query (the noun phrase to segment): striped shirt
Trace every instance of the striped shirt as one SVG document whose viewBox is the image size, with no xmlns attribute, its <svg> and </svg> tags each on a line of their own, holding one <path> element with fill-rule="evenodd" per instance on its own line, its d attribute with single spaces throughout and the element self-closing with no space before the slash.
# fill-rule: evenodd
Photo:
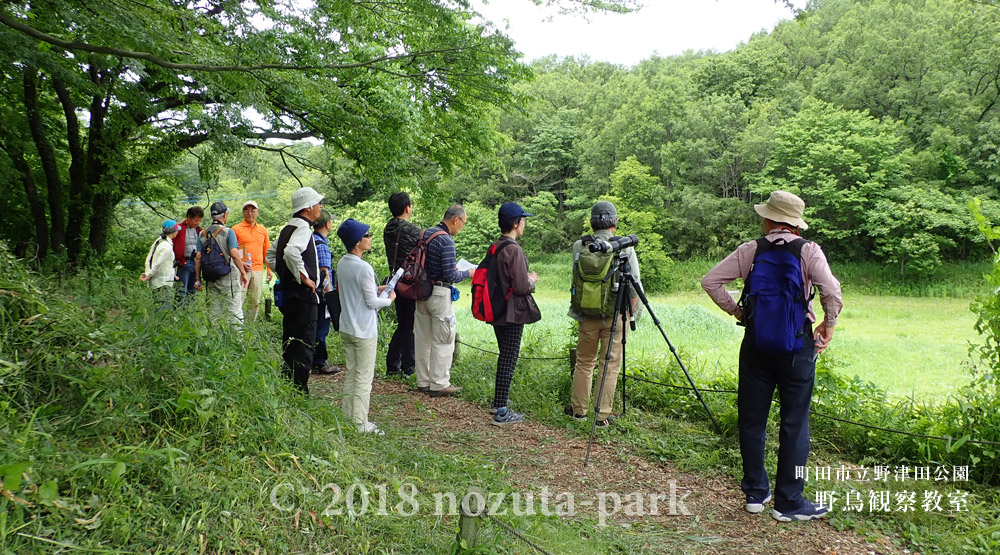
<svg viewBox="0 0 1000 555">
<path fill-rule="evenodd" d="M 471 276 L 470 270 L 460 271 L 456 269 L 457 261 L 454 239 L 448 234 L 448 229 L 443 222 L 426 230 L 424 236 L 428 237 L 438 231 L 444 231 L 445 235 L 436 238 L 428 244 L 426 256 L 426 271 L 431 280 L 437 282 L 452 283 L 459 282 Z"/>
</svg>

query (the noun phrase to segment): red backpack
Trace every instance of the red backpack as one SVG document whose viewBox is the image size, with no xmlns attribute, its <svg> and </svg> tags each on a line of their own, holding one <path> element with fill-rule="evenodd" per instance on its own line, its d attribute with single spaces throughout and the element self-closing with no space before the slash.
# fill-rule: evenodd
<svg viewBox="0 0 1000 555">
<path fill-rule="evenodd" d="M 434 285 L 426 271 L 426 254 L 428 244 L 438 236 L 445 235 L 447 231 L 439 230 L 427 237 L 427 230 L 425 230 L 417 244 L 406 257 L 403 266 L 404 273 L 397 283 L 395 291 L 398 296 L 412 300 L 427 300 L 431 295 Z"/>
<path fill-rule="evenodd" d="M 492 244 L 489 248 L 485 257 L 473 274 L 471 290 L 473 316 L 478 320 L 489 323 L 495 322 L 506 313 L 507 305 L 512 288 L 505 291 L 500 290 L 497 256 L 501 250 L 512 243 L 512 241 L 505 241 Z"/>
</svg>

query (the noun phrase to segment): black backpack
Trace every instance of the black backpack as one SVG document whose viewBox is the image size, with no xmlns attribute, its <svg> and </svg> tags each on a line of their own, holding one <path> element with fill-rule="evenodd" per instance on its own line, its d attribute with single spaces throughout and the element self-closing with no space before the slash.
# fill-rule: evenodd
<svg viewBox="0 0 1000 555">
<path fill-rule="evenodd" d="M 230 274 L 231 270 L 230 261 L 231 255 L 223 246 L 218 239 L 218 235 L 224 231 L 230 229 L 223 225 L 217 224 L 210 227 L 206 232 L 206 240 L 203 246 L 201 263 L 202 279 L 209 281 L 215 281 Z M 216 228 L 214 233 L 212 233 L 212 227 Z"/>
</svg>

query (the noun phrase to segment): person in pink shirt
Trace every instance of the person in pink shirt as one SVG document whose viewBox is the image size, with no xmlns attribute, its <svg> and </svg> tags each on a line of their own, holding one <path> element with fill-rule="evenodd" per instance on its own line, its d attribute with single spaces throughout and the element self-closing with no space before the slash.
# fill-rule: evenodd
<svg viewBox="0 0 1000 555">
<path fill-rule="evenodd" d="M 751 326 L 744 336 L 739 357 L 738 423 L 744 474 L 741 487 L 746 496 L 746 510 L 752 513 L 762 513 L 765 504 L 774 499 L 773 517 L 780 521 L 802 521 L 824 517 L 828 508 L 812 503 L 803 497 L 804 481 L 796 469 L 806 465 L 809 449 L 809 412 L 814 383 L 816 357 L 826 349 L 832 339 L 837 318 L 843 306 L 840 284 L 831 272 L 825 255 L 818 244 L 801 239 L 800 232 L 809 228 L 803 218 L 805 204 L 801 198 L 786 191 L 774 191 L 765 204 L 754 205 L 754 209 L 763 219 L 764 237 L 744 243 L 711 270 L 701 281 L 702 286 L 717 305 L 740 322 Z M 778 251 L 795 254 L 801 269 L 802 297 L 794 299 L 805 312 L 803 330 L 795 337 L 802 346 L 786 352 L 764 347 L 760 330 L 771 330 L 770 322 L 754 323 L 744 321 L 744 308 L 729 295 L 725 286 L 739 277 L 747 282 L 755 262 L 772 259 L 764 255 Z M 777 474 L 774 495 L 764 466 L 765 455 L 766 425 L 775 387 L 779 392 L 781 407 Z M 817 324 L 811 301 L 814 287 L 818 289 L 825 317 Z M 784 260 L 797 260 L 793 255 Z"/>
</svg>

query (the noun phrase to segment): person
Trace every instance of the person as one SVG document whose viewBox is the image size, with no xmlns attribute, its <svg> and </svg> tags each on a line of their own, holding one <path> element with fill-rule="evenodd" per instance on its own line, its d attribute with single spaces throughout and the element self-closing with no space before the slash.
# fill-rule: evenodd
<svg viewBox="0 0 1000 555">
<path fill-rule="evenodd" d="M 338 228 L 337 233 L 347 252 L 337 263 L 338 290 L 342 309 L 339 321 L 340 332 L 345 351 L 346 367 L 343 386 L 342 408 L 345 416 L 355 424 L 362 433 L 384 435 L 375 424 L 368 420 L 369 406 L 377 352 L 377 311 L 392 304 L 396 294 L 392 290 L 386 298 L 379 297 L 385 286 L 377 286 L 373 267 L 362 259 L 363 254 L 371 249 L 372 243 L 370 226 L 348 217 Z"/>
<path fill-rule="evenodd" d="M 599 401 L 595 422 L 598 427 L 608 427 L 617 416 L 612 413 L 612 409 L 623 352 L 623 339 L 628 327 L 621 322 L 621 318 L 611 310 L 603 315 L 585 314 L 572 303 L 568 315 L 579 323 L 576 364 L 574 370 L 571 403 L 566 412 L 576 420 L 584 420 L 588 414 L 592 390 L 596 397 L 603 379 L 603 391 Z M 599 201 L 591 208 L 590 225 L 594 233 L 576 241 L 572 247 L 574 272 L 580 258 L 588 249 L 589 243 L 599 240 L 606 241 L 614 237 L 618 222 L 617 208 L 609 201 Z M 623 250 L 628 258 L 631 276 L 641 285 L 638 259 L 632 246 Z M 639 317 L 638 296 L 632 290 L 630 300 L 635 316 Z M 593 380 L 593 370 L 596 364 L 600 364 L 600 372 L 597 379 Z M 613 342 L 611 338 L 611 328 L 615 318 L 618 318 Z M 604 362 L 610 350 L 610 358 L 605 368 Z"/>
<path fill-rule="evenodd" d="M 396 192 L 389 197 L 388 204 L 393 218 L 385 225 L 383 236 L 390 276 L 403 266 L 407 256 L 418 243 L 422 231 L 420 227 L 410 222 L 413 210 L 411 199 L 406 192 Z M 386 358 L 386 376 L 401 375 L 412 376 L 415 372 L 414 337 L 414 325 L 415 301 L 399 296 L 394 303 L 398 323 L 389 343 Z"/>
<path fill-rule="evenodd" d="M 322 210 L 319 218 L 313 225 L 313 238 L 317 251 L 317 256 L 320 273 L 320 279 L 317 290 L 322 292 L 319 298 L 317 317 L 316 345 L 311 368 L 312 374 L 322 374 L 331 375 L 341 372 L 339 367 L 328 364 L 328 353 L 326 341 L 331 325 L 330 315 L 325 300 L 325 294 L 333 290 L 334 276 L 332 269 L 332 257 L 327 238 L 333 227 L 332 215 L 327 210 Z"/>
<path fill-rule="evenodd" d="M 293 192 L 291 199 L 293 216 L 266 253 L 268 264 L 275 269 L 278 279 L 275 290 L 281 293 L 283 299 L 281 304 L 283 357 L 286 375 L 303 393 L 308 394 L 308 380 L 314 354 L 319 297 L 317 293 L 317 283 L 319 279 L 318 254 L 311 232 L 312 224 L 320 218 L 324 197 L 310 187 L 302 187 Z"/>
<path fill-rule="evenodd" d="M 170 309 L 171 299 L 171 292 L 173 283 L 177 278 L 174 271 L 174 264 L 173 241 L 181 230 L 181 226 L 174 220 L 170 219 L 162 224 L 160 237 L 156 239 L 151 247 L 146 259 L 145 268 L 141 280 L 147 282 L 153 293 L 153 298 L 158 304 L 157 311 L 164 311 Z"/>
<path fill-rule="evenodd" d="M 500 426 L 523 421 L 523 415 L 508 408 L 510 389 L 519 354 L 524 325 L 540 321 L 541 314 L 532 296 L 539 276 L 534 272 L 529 272 L 527 259 L 516 239 L 524 234 L 526 218 L 534 215 L 525 212 L 519 204 L 510 201 L 499 208 L 498 219 L 501 235 L 497 242 L 496 260 L 498 292 L 508 292 L 506 311 L 492 322 L 499 350 L 496 373 L 494 398 L 491 405 L 493 414 L 492 424 Z"/>
<path fill-rule="evenodd" d="M 428 237 L 439 231 L 445 232 L 427 243 L 426 260 L 426 274 L 434 284 L 431 295 L 428 299 L 416 301 L 414 333 L 417 391 L 428 393 L 431 397 L 454 396 L 462 389 L 452 385 L 450 371 L 453 358 L 456 329 L 452 292 L 452 284 L 471 277 L 471 270 L 457 270 L 454 238 L 467 223 L 467 215 L 462 205 L 450 206 L 439 224 L 424 231 L 423 236 Z"/>
<path fill-rule="evenodd" d="M 247 270 L 241 259 L 236 234 L 231 228 L 227 228 L 228 208 L 222 201 L 211 204 L 210 211 L 213 222 L 204 232 L 204 241 L 216 240 L 231 270 L 228 274 L 212 281 L 206 281 L 207 290 L 206 295 L 208 299 L 210 312 L 220 320 L 225 314 L 229 315 L 230 323 L 238 326 L 243 323 L 243 293 L 248 282 Z M 196 272 L 200 275 L 205 262 L 204 256 L 196 258 Z M 204 242 L 201 250 L 204 254 Z"/>
<path fill-rule="evenodd" d="M 254 322 L 259 312 L 260 301 L 262 297 L 266 270 L 266 282 L 270 283 L 273 276 L 272 268 L 266 263 L 266 253 L 270 246 L 268 231 L 265 227 L 257 222 L 259 211 L 258 204 L 252 200 L 244 202 L 242 209 L 243 220 L 232 227 L 236 234 L 239 246 L 245 256 L 244 262 L 248 274 L 249 280 L 246 292 L 246 301 L 245 320 L 249 323 Z"/>
<path fill-rule="evenodd" d="M 179 224 L 180 228 L 179 232 L 173 239 L 174 257 L 177 265 L 176 274 L 180 286 L 177 291 L 177 299 L 181 305 L 186 304 L 195 291 L 201 288 L 199 276 L 196 270 L 196 261 L 200 256 L 202 244 L 201 240 L 203 231 L 200 226 L 204 216 L 204 210 L 199 206 L 193 206 L 187 209 L 185 220 Z"/>
<path fill-rule="evenodd" d="M 759 250 L 766 245 L 770 251 L 777 246 L 800 244 L 799 257 L 805 294 L 815 286 L 819 288 L 825 318 L 811 331 L 816 319 L 808 296 L 803 302 L 806 313 L 804 335 L 808 338 L 797 352 L 777 355 L 762 351 L 749 331 L 744 336 L 739 355 L 738 426 L 743 467 L 742 490 L 746 496 L 746 511 L 758 514 L 772 497 L 765 465 L 766 425 L 774 391 L 777 386 L 781 405 L 779 443 L 773 517 L 780 521 L 800 521 L 823 517 L 828 509 L 803 498 L 804 479 L 796 476 L 796 467 L 805 467 L 809 449 L 809 411 L 814 382 L 816 357 L 826 349 L 832 339 L 835 324 L 842 307 L 840 284 L 831 271 L 824 253 L 817 244 L 800 239 L 800 232 L 809 227 L 803 219 L 804 203 L 797 195 L 783 191 L 774 191 L 765 204 L 754 204 L 754 211 L 763 218 L 764 238 L 744 243 L 706 274 L 701 282 L 703 288 L 718 306 L 742 323 L 744 317 L 743 310 L 726 291 L 725 285 L 738 278 L 747 279 Z"/>
</svg>

